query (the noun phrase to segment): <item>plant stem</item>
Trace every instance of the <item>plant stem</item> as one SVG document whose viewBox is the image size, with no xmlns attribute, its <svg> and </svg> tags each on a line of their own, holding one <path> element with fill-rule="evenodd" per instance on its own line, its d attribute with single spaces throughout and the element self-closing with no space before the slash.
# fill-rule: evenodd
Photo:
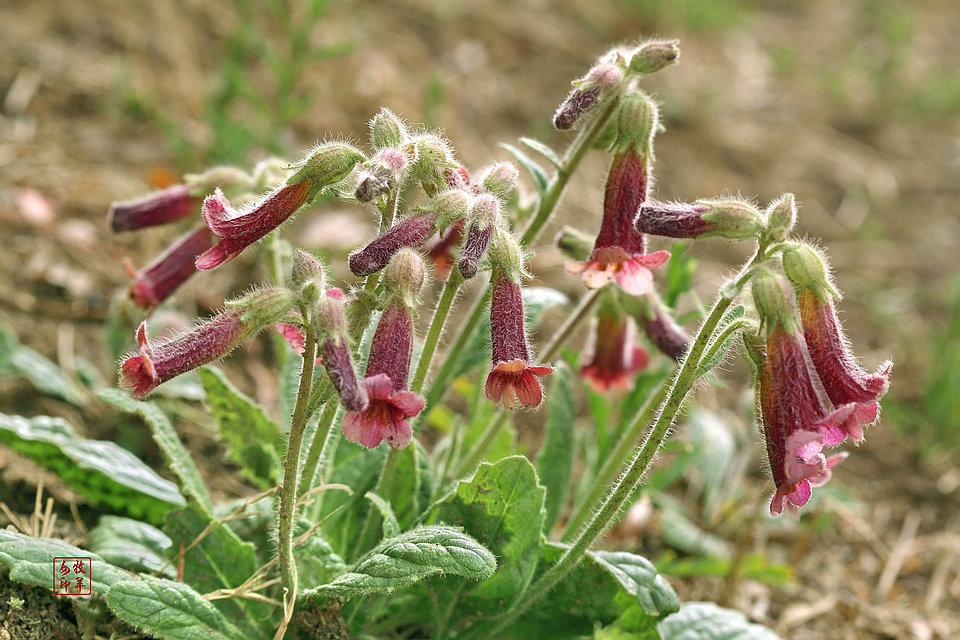
<svg viewBox="0 0 960 640">
<path fill-rule="evenodd" d="M 291 418 L 291 424 L 284 466 L 283 482 L 279 490 L 278 543 L 278 557 L 281 573 L 289 604 L 285 613 L 285 621 L 291 615 L 298 588 L 297 570 L 293 555 L 293 528 L 298 490 L 300 452 L 304 430 L 309 416 L 308 405 L 313 377 L 314 362 L 316 355 L 316 339 L 313 331 L 309 328 L 305 328 L 306 339 L 297 398 Z"/>
<path fill-rule="evenodd" d="M 415 393 L 419 394 L 425 381 L 434 355 L 443 331 L 444 325 L 459 287 L 464 280 L 458 268 L 453 268 L 448 276 L 434 312 L 410 389 Z"/>
<path fill-rule="evenodd" d="M 477 327 L 482 319 L 491 294 L 491 290 L 488 286 L 482 295 L 475 300 L 466 320 L 460 328 L 454 343 L 447 350 L 447 356 L 435 375 L 431 384 L 425 396 L 427 407 L 431 407 L 442 401 L 451 381 L 449 379 L 458 363 L 459 359 L 452 356 L 463 352 L 471 340 Z"/>
<path fill-rule="evenodd" d="M 684 359 L 648 436 L 599 508 L 560 559 L 523 592 L 514 603 L 496 622 L 491 628 L 483 630 L 486 637 L 496 637 L 512 620 L 549 591 L 579 562 L 587 550 L 608 528 L 636 487 L 653 458 L 662 445 L 667 433 L 687 394 L 697 379 L 697 369 L 704 351 L 725 311 L 735 299 L 750 273 L 750 268 L 765 254 L 761 246 L 747 267 L 736 280 L 729 282 L 721 288 L 721 293 L 699 331 Z"/>
<path fill-rule="evenodd" d="M 327 438 L 339 403 L 327 401 L 320 416 L 315 434 L 309 448 L 300 477 L 300 485 L 298 493 L 298 497 L 311 488 L 320 461 L 323 456 Z"/>
</svg>

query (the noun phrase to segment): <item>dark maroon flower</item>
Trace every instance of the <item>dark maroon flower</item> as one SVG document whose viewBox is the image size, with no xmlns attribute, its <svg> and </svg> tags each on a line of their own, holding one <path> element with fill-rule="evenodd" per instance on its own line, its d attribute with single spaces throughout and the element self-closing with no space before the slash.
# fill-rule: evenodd
<svg viewBox="0 0 960 640">
<path fill-rule="evenodd" d="M 343 292 L 337 288 L 330 288 L 318 302 L 316 317 L 317 328 L 320 338 L 320 359 L 341 399 L 342 404 L 349 411 L 362 411 L 368 407 L 367 395 L 357 378 L 347 335 Z"/>
<path fill-rule="evenodd" d="M 665 203 L 653 201 L 644 202 L 639 208 L 635 222 L 635 227 L 640 233 L 676 238 L 703 238 L 717 236 L 732 239 L 744 239 L 756 237 L 763 229 L 763 219 L 759 211 L 748 203 L 736 200 L 727 201 L 700 201 L 694 204 L 682 203 Z"/>
<path fill-rule="evenodd" d="M 648 339 L 664 354 L 677 360 L 681 360 L 689 345 L 690 338 L 686 331 L 677 323 L 669 312 L 660 305 L 659 301 L 653 301 L 640 317 L 640 323 Z"/>
<path fill-rule="evenodd" d="M 527 408 L 539 407 L 543 398 L 543 390 L 538 378 L 554 372 L 551 366 L 531 365 L 525 325 L 524 305 L 520 286 L 511 280 L 501 268 L 494 268 L 492 279 L 490 317 L 493 366 L 486 379 L 485 392 L 488 398 L 495 403 L 502 402 L 506 409 L 513 409 L 516 399 Z"/>
<path fill-rule="evenodd" d="M 587 261 L 567 263 L 566 270 L 573 274 L 581 274 L 587 288 L 600 288 L 613 278 L 625 292 L 634 295 L 643 295 L 652 289 L 653 276 L 650 269 L 660 266 L 669 259 L 669 252 L 663 251 L 645 255 L 645 242 L 643 237 L 634 227 L 633 221 L 639 206 L 646 199 L 648 184 L 648 159 L 631 148 L 615 154 L 609 173 L 605 192 L 603 220 L 590 257 Z"/>
<path fill-rule="evenodd" d="M 107 216 L 111 229 L 116 232 L 135 230 L 170 223 L 184 218 L 196 212 L 202 198 L 191 196 L 189 186 L 180 184 L 172 186 L 133 200 L 113 203 Z"/>
<path fill-rule="evenodd" d="M 397 223 L 385 233 L 369 243 L 364 247 L 351 253 L 348 259 L 348 266 L 355 275 L 362 276 L 370 275 L 379 271 L 385 267 L 393 256 L 402 248 L 413 248 L 422 246 L 434 233 L 434 224 L 436 216 L 424 213 L 412 216 Z"/>
<path fill-rule="evenodd" d="M 134 280 L 130 286 L 129 292 L 132 299 L 138 306 L 148 310 L 153 308 L 165 300 L 182 284 L 197 271 L 195 264 L 197 257 L 213 244 L 214 238 L 207 227 L 200 227 L 179 238 L 149 265 L 138 273 L 133 273 Z"/>
<path fill-rule="evenodd" d="M 119 386 L 130 389 L 134 398 L 142 398 L 149 394 L 156 386 L 181 374 L 224 357 L 247 337 L 266 325 L 271 324 L 284 315 L 293 303 L 290 293 L 284 289 L 268 289 L 252 293 L 240 300 L 232 302 L 228 310 L 212 318 L 186 333 L 168 340 L 149 342 L 146 332 L 146 323 L 141 323 L 137 333 L 139 353 L 127 356 L 121 365 Z"/>
<path fill-rule="evenodd" d="M 493 226 L 498 222 L 500 215 L 500 202 L 496 197 L 488 193 L 484 193 L 477 196 L 473 201 L 470 213 L 470 221 L 467 230 L 467 237 L 461 249 L 457 264 L 461 274 L 466 280 L 476 275 L 480 263 L 487 251 L 493 232 Z"/>
<path fill-rule="evenodd" d="M 559 107 L 554 116 L 554 126 L 559 130 L 569 129 L 586 113 L 596 106 L 601 99 L 617 90 L 624 78 L 623 70 L 617 65 L 603 62 L 595 66 L 582 78 L 574 82 L 574 88 Z"/>
<path fill-rule="evenodd" d="M 582 360 L 588 363 L 580 366 L 580 374 L 596 392 L 602 393 L 611 390 L 628 390 L 632 388 L 635 375 L 647 366 L 649 356 L 636 342 L 636 327 L 632 319 L 627 316 L 613 304 L 603 304 L 594 320 L 589 342 L 586 346 Z"/>
</svg>

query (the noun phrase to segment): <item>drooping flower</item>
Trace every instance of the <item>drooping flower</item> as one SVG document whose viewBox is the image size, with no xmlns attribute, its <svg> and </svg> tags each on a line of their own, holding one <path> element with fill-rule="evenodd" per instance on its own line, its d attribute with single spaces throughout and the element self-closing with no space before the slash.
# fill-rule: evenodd
<svg viewBox="0 0 960 640">
<path fill-rule="evenodd" d="M 666 203 L 654 201 L 644 202 L 639 208 L 635 222 L 636 229 L 641 233 L 674 238 L 704 238 L 717 236 L 736 240 L 756 237 L 764 228 L 763 219 L 759 211 L 747 202 L 738 200 L 716 201 L 702 200 L 695 203 Z"/>
<path fill-rule="evenodd" d="M 198 210 L 201 198 L 191 195 L 191 187 L 185 184 L 179 184 L 157 191 L 136 199 L 113 203 L 108 213 L 108 220 L 112 231 L 118 232 L 135 230 L 170 223 L 185 218 Z"/>
<path fill-rule="evenodd" d="M 893 364 L 889 361 L 882 364 L 875 374 L 869 374 L 860 367 L 840 326 L 833 303 L 834 289 L 829 282 L 824 261 L 810 246 L 797 244 L 783 252 L 784 271 L 796 289 L 801 321 L 810 359 L 819 376 L 826 394 L 837 407 L 853 403 L 857 407 L 853 418 L 845 425 L 846 433 L 855 440 L 863 440 L 863 427 L 876 421 L 879 411 L 879 401 L 889 388 L 889 374 Z"/>
<path fill-rule="evenodd" d="M 633 227 L 637 211 L 647 197 L 650 165 L 652 158 L 652 140 L 658 121 L 656 106 L 643 93 L 623 99 L 618 120 L 618 137 L 614 144 L 615 150 L 606 185 L 601 226 L 591 255 L 586 261 L 566 263 L 566 270 L 572 274 L 581 274 L 587 288 L 600 288 L 613 279 L 627 294 L 642 295 L 652 290 L 653 276 L 650 270 L 664 264 L 670 257 L 666 250 L 645 255 L 645 238 Z"/>
<path fill-rule="evenodd" d="M 634 323 L 612 300 L 606 299 L 594 319 L 589 341 L 584 352 L 580 373 L 595 391 L 601 393 L 611 390 L 628 390 L 632 388 L 635 375 L 647 366 L 648 356 L 645 350 L 637 344 L 637 331 Z"/>
<path fill-rule="evenodd" d="M 286 313 L 293 304 L 292 295 L 285 289 L 275 288 L 258 291 L 229 303 L 227 310 L 199 325 L 192 330 L 169 340 L 149 342 L 146 331 L 146 322 L 142 323 L 137 331 L 138 353 L 127 356 L 120 367 L 120 387 L 131 389 L 134 398 L 144 398 L 158 385 L 186 372 L 224 357 L 245 339 L 263 327 L 274 323 Z"/>
<path fill-rule="evenodd" d="M 246 248 L 278 227 L 304 205 L 311 201 L 322 188 L 343 180 L 364 157 L 359 151 L 343 143 L 333 142 L 318 146 L 298 166 L 298 171 L 288 179 L 285 184 L 267 194 L 248 208 L 238 211 L 232 207 L 227 199 L 219 189 L 204 200 L 202 211 L 208 227 L 221 240 L 197 259 L 197 268 L 204 270 L 214 268 L 231 260 Z"/>
<path fill-rule="evenodd" d="M 644 332 L 648 339 L 664 354 L 677 360 L 681 359 L 689 346 L 690 338 L 686 331 L 678 324 L 670 313 L 664 308 L 662 302 L 653 294 L 649 294 L 639 319 Z"/>
<path fill-rule="evenodd" d="M 495 403 L 502 402 L 505 409 L 513 409 L 516 399 L 526 408 L 536 408 L 542 403 L 543 389 L 538 378 L 553 373 L 553 367 L 531 364 L 525 326 L 524 305 L 520 285 L 512 280 L 503 268 L 495 265 L 492 276 L 490 318 L 493 367 L 486 379 L 485 390 L 486 396 Z"/>
<path fill-rule="evenodd" d="M 416 417 L 423 409 L 426 403 L 420 396 L 408 390 L 408 377 L 413 348 L 413 309 L 425 279 L 425 267 L 421 258 L 412 250 L 403 250 L 393 257 L 385 274 L 386 290 L 392 293 L 382 313 L 372 340 L 363 385 L 369 402 L 364 410 L 349 410 L 343 417 L 344 436 L 349 440 L 370 448 L 376 447 L 385 439 L 392 448 L 401 449 L 408 445 L 412 437 L 412 429 L 407 418 Z"/>
<path fill-rule="evenodd" d="M 752 286 L 757 309 L 766 328 L 766 347 L 759 374 L 758 397 L 768 458 L 776 489 L 770 505 L 771 515 L 779 515 L 785 507 L 798 508 L 806 504 L 811 495 L 811 488 L 824 484 L 830 477 L 829 469 L 842 459 L 843 454 L 826 459 L 821 450 L 824 446 L 838 444 L 837 434 L 841 433 L 855 411 L 855 405 L 845 404 L 830 413 L 817 394 L 807 365 L 804 341 L 797 321 L 792 292 L 784 279 L 769 272 L 763 272 L 754 278 Z"/>
<path fill-rule="evenodd" d="M 134 303 L 147 310 L 152 309 L 166 299 L 191 276 L 197 271 L 195 264 L 196 258 L 213 244 L 214 238 L 207 227 L 200 227 L 179 238 L 149 265 L 139 272 L 130 273 L 134 279 L 129 288 L 129 294 Z"/>
<path fill-rule="evenodd" d="M 481 261 L 486 253 L 493 234 L 493 227 L 499 221 L 500 202 L 497 197 L 487 193 L 482 193 L 475 198 L 470 212 L 470 220 L 467 230 L 466 237 L 457 260 L 457 267 L 464 279 L 475 277 Z"/>
<path fill-rule="evenodd" d="M 346 320 L 344 308 L 344 295 L 339 288 L 331 288 L 320 298 L 315 316 L 319 338 L 319 359 L 325 368 L 332 383 L 340 396 L 342 405 L 349 411 L 364 411 L 368 406 L 368 397 L 365 389 L 360 383 L 356 374 L 346 330 Z"/>
</svg>

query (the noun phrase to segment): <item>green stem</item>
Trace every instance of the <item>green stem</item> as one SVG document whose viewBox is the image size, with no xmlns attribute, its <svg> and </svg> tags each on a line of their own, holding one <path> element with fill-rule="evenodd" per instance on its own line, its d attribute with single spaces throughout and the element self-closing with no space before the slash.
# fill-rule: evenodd
<svg viewBox="0 0 960 640">
<path fill-rule="evenodd" d="M 337 402 L 328 401 L 325 405 L 319 419 L 317 428 L 308 450 L 308 454 L 300 476 L 300 489 L 298 493 L 298 497 L 312 488 L 314 478 L 319 464 L 323 456 L 328 435 L 338 406 Z"/>
<path fill-rule="evenodd" d="M 699 331 L 684 359 L 648 436 L 600 507 L 557 562 L 523 592 L 509 609 L 490 628 L 482 630 L 486 637 L 495 637 L 519 615 L 554 587 L 580 560 L 590 546 L 598 540 L 611 524 L 636 487 L 653 458 L 662 445 L 667 433 L 697 377 L 697 369 L 704 351 L 724 313 L 736 297 L 749 275 L 751 268 L 765 254 L 761 246 L 748 266 L 737 279 L 721 287 L 721 293 Z"/>
<path fill-rule="evenodd" d="M 453 268 L 447 279 L 433 315 L 420 357 L 411 385 L 410 390 L 418 394 L 422 389 L 438 344 L 443 331 L 444 325 L 459 287 L 464 280 L 458 268 Z"/>
<path fill-rule="evenodd" d="M 283 482 L 279 489 L 278 541 L 278 558 L 284 586 L 291 603 L 296 598 L 298 587 L 297 570 L 293 555 L 293 528 L 298 490 L 300 452 L 304 431 L 309 415 L 308 404 L 313 377 L 313 373 L 316 350 L 316 341 L 313 331 L 309 328 L 305 328 L 306 340 L 297 398 L 291 418 L 291 424 L 285 460 Z"/>
<path fill-rule="evenodd" d="M 491 294 L 491 290 L 488 286 L 483 295 L 476 299 L 466 320 L 460 328 L 454 343 L 448 348 L 447 355 L 443 363 L 437 371 L 425 396 L 426 406 L 431 407 L 442 401 L 451 381 L 449 379 L 459 362 L 459 358 L 453 356 L 464 352 L 473 337 L 475 331 L 482 319 Z"/>
</svg>

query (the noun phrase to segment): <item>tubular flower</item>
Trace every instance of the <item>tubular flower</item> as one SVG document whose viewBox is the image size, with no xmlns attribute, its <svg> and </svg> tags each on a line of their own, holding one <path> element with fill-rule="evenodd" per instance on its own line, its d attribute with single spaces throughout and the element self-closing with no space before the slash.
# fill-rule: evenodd
<svg viewBox="0 0 960 640">
<path fill-rule="evenodd" d="M 488 398 L 495 403 L 502 402 L 505 409 L 513 409 L 516 397 L 525 408 L 536 408 L 542 403 L 543 390 L 538 378 L 553 373 L 553 367 L 530 364 L 529 350 L 525 328 L 524 307 L 520 285 L 512 281 L 501 268 L 494 268 L 491 298 L 490 317 L 493 367 L 486 378 L 485 391 Z"/>
<path fill-rule="evenodd" d="M 120 387 L 131 389 L 133 397 L 142 398 L 148 395 L 156 386 L 181 374 L 224 357 L 246 338 L 264 326 L 274 323 L 288 311 L 293 302 L 290 293 L 284 289 L 269 289 L 256 292 L 231 303 L 226 311 L 212 318 L 188 332 L 169 340 L 150 342 L 147 337 L 145 321 L 136 332 L 140 353 L 127 356 L 120 367 Z"/>
<path fill-rule="evenodd" d="M 635 374 L 645 368 L 648 362 L 648 354 L 636 343 L 637 333 L 633 320 L 624 314 L 611 303 L 601 308 L 594 320 L 590 339 L 582 360 L 590 362 L 580 367 L 580 373 L 595 391 L 602 393 L 611 390 L 628 390 L 632 387 Z"/>
<path fill-rule="evenodd" d="M 636 228 L 640 233 L 676 238 L 704 238 L 716 236 L 731 239 L 744 239 L 757 237 L 763 229 L 763 219 L 759 211 L 748 203 L 736 200 L 726 201 L 699 201 L 693 204 L 683 203 L 666 203 L 651 201 L 643 203 L 638 210 L 635 223 Z"/>
<path fill-rule="evenodd" d="M 384 268 L 390 260 L 400 249 L 419 247 L 425 243 L 434 233 L 434 223 L 435 217 L 428 214 L 418 214 L 405 219 L 395 224 L 382 235 L 372 241 L 362 248 L 351 253 L 348 259 L 348 265 L 351 271 L 358 276 L 366 276 L 377 272 Z"/>
<path fill-rule="evenodd" d="M 331 287 L 319 301 L 316 316 L 317 330 L 320 335 L 319 350 L 321 360 L 332 383 L 340 396 L 342 405 L 349 411 L 364 411 L 368 406 L 368 399 L 366 391 L 357 378 L 346 331 L 346 322 L 342 290 Z"/>
<path fill-rule="evenodd" d="M 769 462 L 776 489 L 770 505 L 771 515 L 779 515 L 785 507 L 798 508 L 806 504 L 811 495 L 811 487 L 820 486 L 829 480 L 831 467 L 843 459 L 844 453 L 827 459 L 821 452 L 824 446 L 840 443 L 837 437 L 856 410 L 853 404 L 843 405 L 830 414 L 817 395 L 806 361 L 804 340 L 796 321 L 791 292 L 782 278 L 769 273 L 755 277 L 753 286 L 756 305 L 767 328 L 765 356 L 760 367 L 758 396 Z"/>
<path fill-rule="evenodd" d="M 133 200 L 112 203 L 108 215 L 108 220 L 112 231 L 118 232 L 135 230 L 170 223 L 184 218 L 192 214 L 199 205 L 201 199 L 190 195 L 191 188 L 186 184 L 172 186 Z"/>
<path fill-rule="evenodd" d="M 690 338 L 686 331 L 678 324 L 658 299 L 653 299 L 640 317 L 640 323 L 647 338 L 664 354 L 677 360 L 681 359 L 689 346 Z"/>
<path fill-rule="evenodd" d="M 586 261 L 566 263 L 566 270 L 572 274 L 581 274 L 587 288 L 600 288 L 613 279 L 627 293 L 633 295 L 643 295 L 652 289 L 653 276 L 650 270 L 664 264 L 669 258 L 669 252 L 660 251 L 650 254 L 644 254 L 645 244 L 643 236 L 635 230 L 633 223 L 638 207 L 646 200 L 648 179 L 648 158 L 629 149 L 615 154 L 609 173 L 605 191 L 603 220 L 590 257 Z"/>
<path fill-rule="evenodd" d="M 148 266 L 138 273 L 130 273 L 134 278 L 129 290 L 131 299 L 140 307 L 149 310 L 161 303 L 167 298 L 196 271 L 195 261 L 198 255 L 210 248 L 214 241 L 214 237 L 206 227 L 200 227 L 180 237 Z"/>
<path fill-rule="evenodd" d="M 401 449 L 407 446 L 412 438 L 412 429 L 407 419 L 418 415 L 426 405 L 424 399 L 408 390 L 408 377 L 413 348 L 413 319 L 412 308 L 423 285 L 425 269 L 421 258 L 412 251 L 403 251 L 392 259 L 385 277 L 386 290 L 395 292 L 382 313 L 373 338 L 364 379 L 361 384 L 370 402 L 364 410 L 348 410 L 343 419 L 343 431 L 348 440 L 370 448 L 377 447 L 384 439 L 392 448 Z"/>
</svg>

